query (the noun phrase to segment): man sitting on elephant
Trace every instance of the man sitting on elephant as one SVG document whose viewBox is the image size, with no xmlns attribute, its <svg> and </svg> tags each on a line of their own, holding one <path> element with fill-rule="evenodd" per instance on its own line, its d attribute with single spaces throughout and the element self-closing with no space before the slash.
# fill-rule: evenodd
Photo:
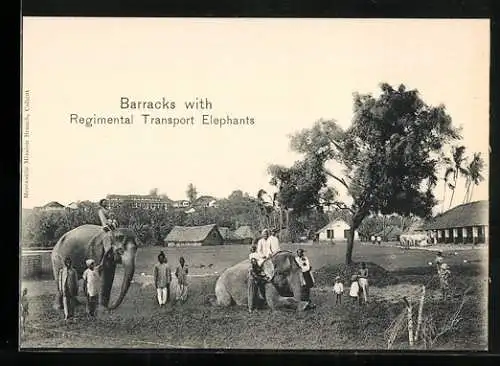
<svg viewBox="0 0 500 366">
<path fill-rule="evenodd" d="M 258 240 L 257 247 L 257 252 L 262 258 L 264 260 L 271 257 L 274 254 L 280 251 L 279 242 L 276 237 L 270 238 L 268 229 L 264 229 L 262 232 L 262 238 Z"/>
<path fill-rule="evenodd" d="M 109 208 L 108 201 L 105 199 L 101 199 L 99 203 L 98 215 L 102 226 L 105 233 L 107 233 L 103 244 L 106 252 L 111 248 L 114 240 L 113 234 L 118 226 L 117 220 L 111 218 L 111 214 Z"/>
</svg>

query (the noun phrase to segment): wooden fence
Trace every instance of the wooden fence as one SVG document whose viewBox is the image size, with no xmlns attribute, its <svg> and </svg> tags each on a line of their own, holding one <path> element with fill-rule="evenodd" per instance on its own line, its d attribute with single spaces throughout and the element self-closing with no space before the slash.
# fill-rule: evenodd
<svg viewBox="0 0 500 366">
<path fill-rule="evenodd" d="M 52 273 L 51 254 L 51 249 L 45 249 L 43 250 L 22 250 L 21 254 L 21 273 L 23 278 L 28 279 L 32 279 L 39 278 L 43 276 L 47 276 Z"/>
</svg>

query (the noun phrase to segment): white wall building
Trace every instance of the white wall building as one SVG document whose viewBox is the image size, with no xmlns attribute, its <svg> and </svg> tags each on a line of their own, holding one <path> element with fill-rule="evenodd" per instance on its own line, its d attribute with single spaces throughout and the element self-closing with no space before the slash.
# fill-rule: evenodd
<svg viewBox="0 0 500 366">
<path fill-rule="evenodd" d="M 350 226 L 343 220 L 334 220 L 316 232 L 316 239 L 320 241 L 347 241 L 348 235 L 350 230 Z M 354 234 L 354 240 L 360 240 L 357 229 Z"/>
</svg>

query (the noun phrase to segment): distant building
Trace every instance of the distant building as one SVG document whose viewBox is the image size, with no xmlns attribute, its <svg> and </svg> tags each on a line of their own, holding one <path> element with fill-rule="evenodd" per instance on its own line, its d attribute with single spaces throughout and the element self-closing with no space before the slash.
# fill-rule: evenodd
<svg viewBox="0 0 500 366">
<path fill-rule="evenodd" d="M 164 241 L 167 246 L 201 246 L 222 245 L 224 244 L 224 240 L 219 231 L 216 224 L 209 225 L 189 227 L 175 226 L 166 237 Z"/>
<path fill-rule="evenodd" d="M 235 235 L 235 232 L 231 230 L 227 227 L 222 227 L 218 227 L 220 233 L 224 240 L 225 245 L 226 244 L 243 244 L 245 243 L 245 239 L 240 238 L 239 236 Z M 247 239 L 247 243 L 250 240 L 252 239 Z"/>
<path fill-rule="evenodd" d="M 201 196 L 195 200 L 192 205 L 194 207 L 215 207 L 216 205 L 217 200 L 215 197 L 211 196 Z"/>
<path fill-rule="evenodd" d="M 186 208 L 190 207 L 191 204 L 190 201 L 186 200 L 177 200 L 172 202 L 172 207 L 177 208 Z"/>
<path fill-rule="evenodd" d="M 133 208 L 139 208 L 155 210 L 168 210 L 168 208 L 171 204 L 171 201 L 167 199 L 160 196 L 154 195 L 121 195 L 111 194 L 106 197 L 110 204 L 110 208 L 115 208 L 125 203 L 129 203 Z"/>
<path fill-rule="evenodd" d="M 239 227 L 234 231 L 233 236 L 234 240 L 243 244 L 251 244 L 255 237 L 255 235 L 250 226 L 248 226 L 244 225 Z"/>
<path fill-rule="evenodd" d="M 348 238 L 350 227 L 344 220 L 334 220 L 319 230 L 315 232 L 316 237 L 316 241 L 346 241 Z M 354 240 L 359 240 L 359 235 L 357 229 L 354 233 Z"/>
<path fill-rule="evenodd" d="M 67 208 L 72 209 L 77 209 L 79 208 L 79 204 L 76 202 L 71 202 L 67 207 Z"/>
<path fill-rule="evenodd" d="M 38 210 L 45 211 L 57 211 L 64 210 L 65 208 L 65 206 L 56 201 L 52 201 L 43 206 L 39 207 L 37 207 Z"/>
<path fill-rule="evenodd" d="M 459 205 L 443 213 L 436 216 L 426 224 L 424 225 L 424 229 L 435 243 L 470 243 L 479 244 L 488 242 L 489 210 L 489 202 L 486 200 Z"/>
</svg>

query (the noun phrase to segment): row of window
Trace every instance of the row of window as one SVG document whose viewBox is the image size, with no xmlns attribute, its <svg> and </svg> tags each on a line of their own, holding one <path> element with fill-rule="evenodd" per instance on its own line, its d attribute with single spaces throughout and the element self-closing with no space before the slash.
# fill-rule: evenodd
<svg viewBox="0 0 500 366">
<path fill-rule="evenodd" d="M 335 237 L 335 231 L 332 229 L 326 229 L 327 239 L 334 239 Z M 347 239 L 350 231 L 348 228 L 347 230 L 343 230 L 343 238 L 346 239 Z"/>
</svg>

